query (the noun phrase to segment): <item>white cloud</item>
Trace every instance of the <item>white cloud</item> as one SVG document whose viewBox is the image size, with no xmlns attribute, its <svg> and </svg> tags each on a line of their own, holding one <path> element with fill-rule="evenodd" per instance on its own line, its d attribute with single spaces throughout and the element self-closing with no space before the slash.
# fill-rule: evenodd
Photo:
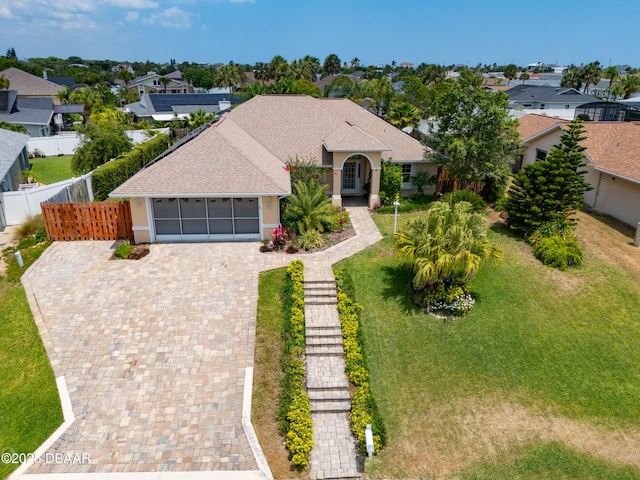
<svg viewBox="0 0 640 480">
<path fill-rule="evenodd" d="M 149 25 L 158 25 L 165 27 L 179 29 L 187 29 L 191 27 L 191 13 L 184 11 L 176 7 L 172 7 L 160 13 L 153 14 L 143 20 Z"/>
<path fill-rule="evenodd" d="M 150 0 L 102 0 L 101 3 L 105 5 L 108 5 L 116 7 L 127 8 L 141 9 L 150 8 L 158 8 L 158 3 L 154 1 Z"/>
<path fill-rule="evenodd" d="M 5 5 L 1 5 L 0 8 L 0 18 L 12 19 L 14 17 L 9 9 L 9 7 Z"/>
<path fill-rule="evenodd" d="M 139 18 L 139 13 L 135 11 L 129 11 L 126 16 L 125 19 L 127 21 L 133 21 Z"/>
</svg>

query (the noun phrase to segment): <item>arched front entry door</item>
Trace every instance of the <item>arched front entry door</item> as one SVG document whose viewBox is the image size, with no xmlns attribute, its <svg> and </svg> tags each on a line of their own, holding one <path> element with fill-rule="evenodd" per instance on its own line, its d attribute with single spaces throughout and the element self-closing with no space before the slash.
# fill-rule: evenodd
<svg viewBox="0 0 640 480">
<path fill-rule="evenodd" d="M 342 171 L 342 186 L 341 191 L 342 195 L 358 195 L 362 194 L 364 171 L 364 160 L 366 160 L 362 155 L 354 155 L 345 160 Z"/>
</svg>

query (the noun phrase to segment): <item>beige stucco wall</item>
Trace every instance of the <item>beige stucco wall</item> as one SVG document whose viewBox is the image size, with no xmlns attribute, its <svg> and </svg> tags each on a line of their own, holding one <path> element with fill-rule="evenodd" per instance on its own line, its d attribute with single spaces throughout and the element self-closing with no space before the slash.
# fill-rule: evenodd
<svg viewBox="0 0 640 480">
<path fill-rule="evenodd" d="M 132 223 L 134 231 L 134 243 L 149 243 L 150 241 L 149 221 L 147 213 L 147 198 L 130 198 L 130 206 L 132 218 Z M 141 227 L 141 231 L 137 229 Z"/>
<path fill-rule="evenodd" d="M 437 175 L 438 169 L 438 165 L 433 163 L 423 162 L 421 163 L 416 163 L 415 170 L 416 175 L 423 172 L 427 172 L 431 175 Z M 406 197 L 417 194 L 417 189 L 414 187 L 407 188 L 403 188 L 401 191 L 401 196 Z M 425 194 L 435 194 L 436 184 L 428 186 L 423 189 Z"/>
<path fill-rule="evenodd" d="M 587 171 L 584 177 L 585 181 L 592 187 L 592 190 L 584 193 L 584 203 L 589 206 L 594 207 L 596 199 L 599 180 L 601 173 L 594 169 L 592 165 L 587 165 L 586 169 Z"/>
<path fill-rule="evenodd" d="M 634 227 L 640 222 L 640 185 L 602 172 L 595 201 L 594 208 L 604 213 L 612 216 Z"/>
<path fill-rule="evenodd" d="M 564 132 L 558 129 L 532 141 L 527 145 L 525 145 L 522 166 L 534 163 L 536 159 L 536 150 L 543 150 L 548 153 L 552 150 L 554 146 L 560 144 L 560 137 Z"/>
<path fill-rule="evenodd" d="M 262 233 L 264 239 L 271 239 L 273 229 L 280 225 L 279 210 L 279 201 L 277 196 L 265 196 L 261 198 L 262 212 Z"/>
</svg>

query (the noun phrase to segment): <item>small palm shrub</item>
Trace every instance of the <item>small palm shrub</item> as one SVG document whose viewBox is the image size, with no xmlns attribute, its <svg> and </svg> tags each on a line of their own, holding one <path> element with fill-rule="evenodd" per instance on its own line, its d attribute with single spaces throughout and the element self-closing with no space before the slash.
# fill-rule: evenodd
<svg viewBox="0 0 640 480">
<path fill-rule="evenodd" d="M 568 268 L 577 266 L 583 264 L 583 256 L 582 251 L 576 240 L 573 238 L 564 239 L 559 236 L 555 235 L 547 238 L 542 238 L 533 248 L 534 255 L 545 265 L 564 270 Z"/>
<path fill-rule="evenodd" d="M 464 201 L 470 203 L 472 206 L 472 212 L 482 213 L 486 211 L 486 203 L 482 197 L 478 194 L 469 190 L 458 190 L 456 191 L 445 194 L 443 200 L 451 204 L 458 203 Z"/>
<path fill-rule="evenodd" d="M 337 214 L 335 210 L 326 194 L 328 187 L 314 182 L 306 182 L 299 181 L 295 183 L 295 193 L 288 197 L 284 205 L 283 220 L 284 225 L 292 228 L 298 233 L 302 233 L 308 230 L 315 230 L 322 232 L 327 228 L 336 223 L 336 218 Z"/>
<path fill-rule="evenodd" d="M 297 246 L 303 249 L 308 250 L 321 247 L 324 243 L 322 236 L 318 230 L 313 229 L 309 229 L 300 234 L 296 239 Z"/>
<path fill-rule="evenodd" d="M 40 228 L 44 228 L 44 224 L 43 220 L 42 215 L 30 215 L 16 229 L 15 233 L 19 239 L 23 239 L 27 237 L 32 236 L 37 234 Z"/>
</svg>

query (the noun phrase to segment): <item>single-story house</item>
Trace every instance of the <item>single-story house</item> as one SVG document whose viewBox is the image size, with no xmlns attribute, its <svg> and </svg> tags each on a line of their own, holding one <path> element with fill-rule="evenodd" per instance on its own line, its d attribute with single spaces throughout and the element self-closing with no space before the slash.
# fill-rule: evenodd
<svg viewBox="0 0 640 480">
<path fill-rule="evenodd" d="M 31 137 L 42 137 L 50 135 L 53 127 L 54 103 L 50 97 L 19 97 L 17 90 L 0 90 L 0 121 L 23 126 L 27 129 Z"/>
<path fill-rule="evenodd" d="M 270 238 L 272 230 L 280 224 L 280 199 L 291 194 L 290 176 L 285 162 L 296 157 L 313 160 L 325 169 L 325 180 L 334 205 L 341 206 L 343 196 L 366 194 L 365 183 L 369 188 L 369 206 L 379 202 L 381 162 L 388 159 L 401 164 L 409 189 L 411 176 L 421 171 L 437 172 L 437 166 L 425 160 L 423 146 L 415 139 L 347 99 L 318 99 L 301 95 L 261 95 L 253 98 L 225 114 L 192 137 L 166 152 L 112 192 L 110 196 L 130 198 L 135 242 L 259 239 Z"/>
<path fill-rule="evenodd" d="M 544 86 L 522 85 L 523 84 L 512 87 L 504 92 L 510 97 L 510 107 L 516 109 L 522 109 L 531 113 L 535 113 L 570 120 L 574 119 L 576 107 L 587 103 L 599 100 L 592 96 L 584 94 L 575 89 L 564 87 Z"/>
<path fill-rule="evenodd" d="M 584 153 L 587 161 L 587 173 L 584 178 L 593 188 L 584 194 L 584 203 L 588 206 L 618 219 L 632 226 L 636 227 L 640 221 L 640 124 L 632 122 L 583 122 L 586 139 L 581 143 L 586 149 Z M 566 128 L 567 122 L 560 121 L 537 115 L 528 115 L 519 119 L 520 125 L 518 129 L 524 146 L 523 166 L 545 158 L 554 145 L 560 144 L 560 137 Z"/>
<path fill-rule="evenodd" d="M 125 111 L 134 113 L 136 117 L 142 120 L 172 121 L 176 119 L 182 119 L 187 117 L 191 113 L 201 110 L 208 114 L 216 114 L 231 107 L 231 95 L 227 94 L 142 94 L 139 102 L 136 102 L 125 105 Z M 239 103 L 239 98 L 234 98 L 234 104 Z"/>
<path fill-rule="evenodd" d="M 56 105 L 60 104 L 60 100 L 58 96 L 59 92 L 64 92 L 67 88 L 14 67 L 10 67 L 0 72 L 0 76 L 7 78 L 10 82 L 9 88 L 17 91 L 19 98 L 50 98 Z"/>
<path fill-rule="evenodd" d="M 7 130 L 0 128 L 0 192 L 13 191 L 18 190 L 21 178 L 21 171 L 26 170 L 30 168 L 30 163 L 28 157 L 27 144 L 30 137 L 28 135 Z M 2 196 L 0 194 L 0 230 L 6 226 L 4 206 Z"/>
</svg>

